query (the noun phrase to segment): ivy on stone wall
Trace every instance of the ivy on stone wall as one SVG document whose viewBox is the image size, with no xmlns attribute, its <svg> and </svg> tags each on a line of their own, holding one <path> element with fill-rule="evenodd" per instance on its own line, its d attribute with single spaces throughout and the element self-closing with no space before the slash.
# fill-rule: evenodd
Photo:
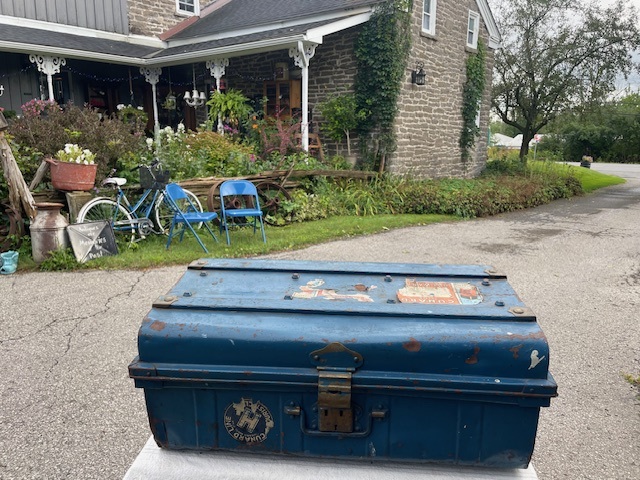
<svg viewBox="0 0 640 480">
<path fill-rule="evenodd" d="M 466 161 L 470 158 L 471 150 L 475 144 L 476 138 L 479 134 L 480 130 L 476 123 L 477 116 L 481 104 L 486 82 L 485 71 L 485 48 L 483 42 L 479 40 L 476 52 L 468 57 L 466 65 L 466 81 L 463 91 L 463 97 L 462 110 L 463 124 L 459 142 L 462 152 L 462 160 Z"/>
<path fill-rule="evenodd" d="M 358 109 L 367 113 L 359 125 L 358 132 L 361 139 L 371 133 L 375 133 L 373 144 L 361 141 L 360 145 L 369 163 L 368 168 L 374 168 L 396 149 L 396 142 L 393 127 L 397 111 L 397 105 L 411 42 L 410 28 L 411 12 L 411 0 L 390 0 L 377 6 L 369 21 L 363 27 L 355 44 L 355 55 L 357 62 L 357 71 L 354 88 Z"/>
</svg>

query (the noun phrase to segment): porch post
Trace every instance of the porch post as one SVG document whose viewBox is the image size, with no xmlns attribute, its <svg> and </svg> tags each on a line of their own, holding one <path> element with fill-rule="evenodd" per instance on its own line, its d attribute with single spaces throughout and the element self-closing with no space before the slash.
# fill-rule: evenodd
<svg viewBox="0 0 640 480">
<path fill-rule="evenodd" d="M 301 41 L 297 41 L 297 47 L 291 47 L 289 50 L 289 56 L 294 59 L 294 64 L 302 69 L 302 122 L 301 126 L 302 146 L 303 150 L 308 152 L 309 148 L 308 123 L 308 68 L 310 59 L 314 56 L 317 44 L 313 43 L 304 43 Z"/>
<path fill-rule="evenodd" d="M 229 59 L 221 57 L 214 57 L 207 61 L 206 62 L 206 66 L 210 71 L 211 76 L 215 77 L 216 85 L 216 91 L 220 93 L 220 82 L 221 78 L 225 75 L 225 70 L 229 63 Z M 218 119 L 217 130 L 219 134 L 223 135 L 224 133 L 222 121 L 220 113 L 218 115 Z"/>
<path fill-rule="evenodd" d="M 66 65 L 66 59 L 61 57 L 55 57 L 31 54 L 29 57 L 30 62 L 36 64 L 39 72 L 46 74 L 47 76 L 49 100 L 55 100 L 53 87 L 52 76 L 55 74 L 60 72 L 60 67 Z"/>
<path fill-rule="evenodd" d="M 152 88 L 153 105 L 154 121 L 154 135 L 156 143 L 159 145 L 159 122 L 158 117 L 157 98 L 157 91 L 156 86 L 159 80 L 162 70 L 160 67 L 152 68 L 154 67 L 140 67 L 140 73 L 144 75 L 147 82 L 151 84 Z"/>
</svg>

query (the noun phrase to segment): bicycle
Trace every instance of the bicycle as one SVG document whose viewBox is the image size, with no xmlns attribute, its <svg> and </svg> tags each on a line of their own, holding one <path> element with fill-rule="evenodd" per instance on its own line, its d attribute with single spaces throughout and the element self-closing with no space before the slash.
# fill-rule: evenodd
<svg viewBox="0 0 640 480">
<path fill-rule="evenodd" d="M 116 193 L 115 200 L 108 197 L 98 197 L 91 200 L 80 209 L 77 218 L 77 223 L 105 220 L 111 222 L 115 233 L 124 237 L 130 244 L 143 239 L 150 234 L 164 234 L 168 232 L 171 222 L 173 211 L 165 201 L 165 188 L 169 178 L 169 172 L 161 169 L 159 162 L 154 162 L 150 165 L 139 165 L 140 179 L 140 184 L 144 191 L 136 203 L 132 205 L 122 187 L 127 183 L 127 179 L 113 176 L 117 170 L 112 170 L 102 183 L 115 189 Z M 194 205 L 202 212 L 202 206 L 196 195 L 189 191 L 185 190 Z"/>
</svg>

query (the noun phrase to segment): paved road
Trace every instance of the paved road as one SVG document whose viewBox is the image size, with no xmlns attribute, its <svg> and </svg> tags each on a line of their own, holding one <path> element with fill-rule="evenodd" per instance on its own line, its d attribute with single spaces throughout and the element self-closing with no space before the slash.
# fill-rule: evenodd
<svg viewBox="0 0 640 480">
<path fill-rule="evenodd" d="M 318 260 L 490 264 L 505 272 L 525 303 L 535 311 L 551 345 L 551 369 L 559 385 L 560 396 L 541 415 L 534 463 L 541 479 L 640 479 L 640 403 L 634 390 L 620 376 L 625 372 L 640 374 L 640 330 L 637 310 L 640 305 L 640 168 L 594 164 L 594 169 L 609 171 L 630 178 L 627 184 L 602 190 L 592 195 L 526 211 L 477 220 L 395 230 L 382 234 L 328 243 L 299 251 L 271 256 L 275 258 Z M 0 479 L 120 479 L 149 436 L 142 393 L 134 389 L 126 368 L 136 353 L 136 331 L 152 300 L 169 289 L 183 273 L 184 266 L 151 270 L 14 275 L 0 278 Z"/>
</svg>

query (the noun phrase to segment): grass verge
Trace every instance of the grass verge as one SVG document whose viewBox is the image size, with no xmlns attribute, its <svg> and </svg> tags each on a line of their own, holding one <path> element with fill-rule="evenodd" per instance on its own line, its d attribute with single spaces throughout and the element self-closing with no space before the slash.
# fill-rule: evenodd
<svg viewBox="0 0 640 480">
<path fill-rule="evenodd" d="M 252 229 L 248 228 L 230 230 L 231 246 L 227 245 L 224 235 L 217 235 L 219 242 L 215 243 L 207 233 L 203 231 L 200 236 L 209 250 L 208 254 L 202 250 L 193 236 L 187 233 L 181 243 L 175 238 L 169 249 L 165 248 L 166 236 L 151 236 L 141 241 L 132 248 L 121 248 L 118 255 L 96 259 L 84 264 L 78 264 L 69 250 L 55 253 L 40 266 L 34 263 L 27 251 L 20 255 L 19 272 L 42 270 L 109 269 L 139 269 L 189 263 L 194 260 L 205 257 L 214 258 L 228 258 L 256 256 L 276 252 L 298 249 L 332 240 L 360 235 L 377 233 L 392 229 L 457 220 L 457 217 L 442 215 L 380 215 L 361 217 L 333 217 L 312 222 L 296 223 L 281 227 L 266 227 L 267 244 L 263 243 L 258 231 L 254 236 Z M 22 250 L 31 247 L 24 243 Z"/>
</svg>

